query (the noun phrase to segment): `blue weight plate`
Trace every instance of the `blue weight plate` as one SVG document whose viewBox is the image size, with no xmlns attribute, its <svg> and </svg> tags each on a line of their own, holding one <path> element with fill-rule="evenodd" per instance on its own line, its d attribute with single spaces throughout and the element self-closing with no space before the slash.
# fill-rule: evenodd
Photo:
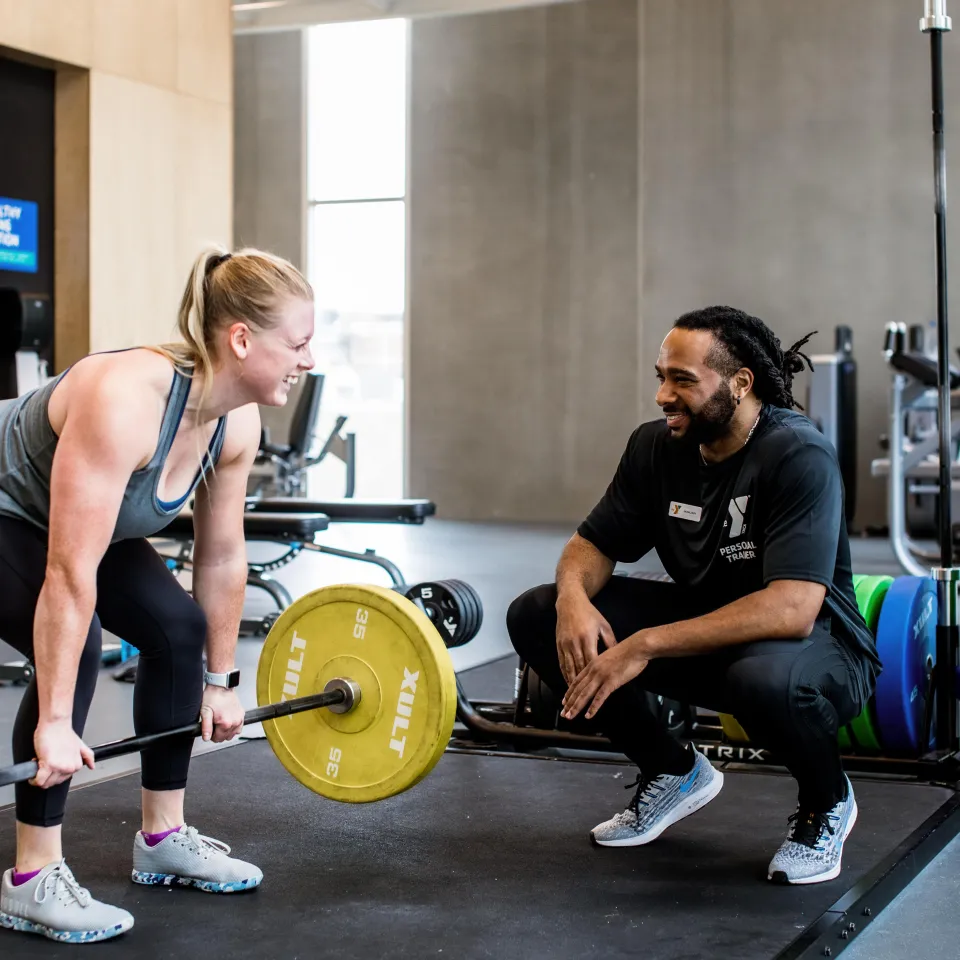
<svg viewBox="0 0 960 960">
<path fill-rule="evenodd" d="M 929 744 L 921 744 L 926 704 L 927 678 L 936 656 L 937 598 L 935 583 L 931 578 L 900 577 L 890 586 L 881 610 L 876 635 L 877 649 L 884 668 L 877 682 L 875 701 L 879 737 L 886 752 L 920 754 L 933 746 L 933 730 Z"/>
</svg>

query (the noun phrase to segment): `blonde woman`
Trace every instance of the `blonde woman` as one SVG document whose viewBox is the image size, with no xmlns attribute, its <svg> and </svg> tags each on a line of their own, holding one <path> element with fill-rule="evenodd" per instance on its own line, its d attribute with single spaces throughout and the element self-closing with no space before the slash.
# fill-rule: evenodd
<svg viewBox="0 0 960 960">
<path fill-rule="evenodd" d="M 61 829 L 70 777 L 94 758 L 81 737 L 99 673 L 102 627 L 130 641 L 141 651 L 134 697 L 134 726 L 139 735 L 202 720 L 204 739 L 219 742 L 234 738 L 243 725 L 234 658 L 247 570 L 242 522 L 246 480 L 261 437 L 257 404 L 283 406 L 298 375 L 312 368 L 313 292 L 292 264 L 264 252 L 245 250 L 233 255 L 214 250 L 199 256 L 182 298 L 178 323 L 183 343 L 90 355 L 45 386 L 17 400 L 0 403 L 0 637 L 36 663 L 36 678 L 24 694 L 13 732 L 13 761 L 39 760 L 36 780 L 16 787 L 17 855 L 15 867 L 4 872 L 0 894 L 0 925 L 68 942 L 91 942 L 116 936 L 134 925 L 130 913 L 93 899 L 77 882 L 62 856 Z M 229 857 L 230 848 L 184 824 L 184 801 L 192 739 L 155 746 L 141 752 L 143 824 L 133 843 L 133 881 L 146 884 L 189 885 L 225 894 L 258 886 L 263 874 L 254 865 Z M 192 599 L 145 539 L 163 528 L 193 493 L 196 542 Z"/>
</svg>

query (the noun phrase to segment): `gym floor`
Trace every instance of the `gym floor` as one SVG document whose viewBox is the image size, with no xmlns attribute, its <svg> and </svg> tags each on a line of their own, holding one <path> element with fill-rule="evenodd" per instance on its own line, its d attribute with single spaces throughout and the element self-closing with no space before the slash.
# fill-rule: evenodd
<svg viewBox="0 0 960 960">
<path fill-rule="evenodd" d="M 409 793 L 368 807 L 348 808 L 311 795 L 283 773 L 264 742 L 204 748 L 194 768 L 188 818 L 261 864 L 274 888 L 221 905 L 191 891 L 145 891 L 125 882 L 138 798 L 134 758 L 116 758 L 77 778 L 77 789 L 64 838 L 80 880 L 139 917 L 134 933 L 102 949 L 165 957 L 193 949 L 200 929 L 208 956 L 296 956 L 308 937 L 316 954 L 322 937 L 342 956 L 490 955 L 536 957 L 637 954 L 652 958 L 772 956 L 835 901 L 851 883 L 933 812 L 946 791 L 908 784 L 854 779 L 862 811 L 839 880 L 812 888 L 772 888 L 754 875 L 782 837 L 794 801 L 789 779 L 772 772 L 730 774 L 721 800 L 647 849 L 604 857 L 586 843 L 585 829 L 624 804 L 623 784 L 633 778 L 628 766 L 448 754 L 427 780 Z M 484 626 L 476 640 L 452 653 L 469 695 L 510 700 L 513 657 L 503 627 L 507 605 L 522 589 L 550 579 L 568 528 L 432 521 L 422 527 L 335 526 L 323 541 L 351 550 L 371 546 L 397 563 L 409 581 L 456 577 L 469 581 L 484 598 Z M 955 958 L 960 937 L 960 840 L 950 844 L 844 954 L 852 960 L 885 960 L 915 955 L 921 942 L 924 958 Z M 295 596 L 334 581 L 387 582 L 379 568 L 306 553 L 277 576 Z M 87 727 L 87 742 L 102 742 L 130 734 L 132 685 L 115 682 L 105 668 Z M 886 540 L 853 541 L 855 571 L 899 574 Z M 0 931 L 4 957 L 51 956 L 73 948 Z M 10 763 L 9 732 L 23 688 L 0 685 L 0 766 Z M 259 640 L 243 637 L 239 646 L 244 703 L 251 707 Z M 13 854 L 12 789 L 0 789 L 0 861 L 5 866 Z M 264 597 L 250 594 L 248 612 L 268 612 Z M 746 923 L 748 915 L 764 917 L 765 934 Z M 175 896 L 184 905 L 180 921 L 169 906 Z M 254 544 L 251 556 L 279 552 Z M 0 643 L 0 662 L 17 656 Z M 659 570 L 655 557 L 636 568 Z"/>
</svg>

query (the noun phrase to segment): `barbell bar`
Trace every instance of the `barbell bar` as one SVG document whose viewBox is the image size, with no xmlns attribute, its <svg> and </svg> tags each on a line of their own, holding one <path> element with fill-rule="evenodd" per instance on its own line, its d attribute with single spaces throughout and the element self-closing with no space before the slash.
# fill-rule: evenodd
<svg viewBox="0 0 960 960">
<path fill-rule="evenodd" d="M 263 705 L 245 712 L 244 726 L 312 710 L 327 708 L 338 713 L 346 713 L 360 702 L 362 695 L 359 685 L 346 678 L 333 678 L 323 692 L 273 704 Z M 202 732 L 202 724 L 199 720 L 192 723 L 161 731 L 127 738 L 99 745 L 93 748 L 94 758 L 97 762 L 138 752 L 166 741 L 183 737 L 198 737 Z M 0 769 L 0 787 L 31 780 L 39 773 L 39 767 L 36 759 Z"/>
<path fill-rule="evenodd" d="M 283 767 L 300 783 L 330 800 L 360 803 L 382 800 L 417 785 L 442 757 L 452 734 L 457 700 L 456 677 L 449 654 L 435 625 L 413 601 L 391 590 L 372 585 L 340 584 L 311 591 L 283 611 L 265 639 L 257 668 L 257 707 L 245 715 L 244 724 L 262 722 L 266 739 Z M 106 744 L 93 749 L 96 761 L 138 751 L 172 737 L 197 736 L 202 730 L 199 720 L 179 728 Z M 0 786 L 34 778 L 39 770 L 35 761 L 0 770 Z"/>
</svg>

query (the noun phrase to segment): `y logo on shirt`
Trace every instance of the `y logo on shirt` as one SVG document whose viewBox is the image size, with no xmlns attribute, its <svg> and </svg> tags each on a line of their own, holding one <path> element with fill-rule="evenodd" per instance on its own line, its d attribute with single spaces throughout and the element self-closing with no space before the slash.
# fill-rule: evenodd
<svg viewBox="0 0 960 960">
<path fill-rule="evenodd" d="M 728 510 L 730 516 L 729 527 L 729 536 L 732 540 L 743 535 L 746 521 L 745 515 L 750 495 L 732 498 L 729 503 Z"/>
</svg>

